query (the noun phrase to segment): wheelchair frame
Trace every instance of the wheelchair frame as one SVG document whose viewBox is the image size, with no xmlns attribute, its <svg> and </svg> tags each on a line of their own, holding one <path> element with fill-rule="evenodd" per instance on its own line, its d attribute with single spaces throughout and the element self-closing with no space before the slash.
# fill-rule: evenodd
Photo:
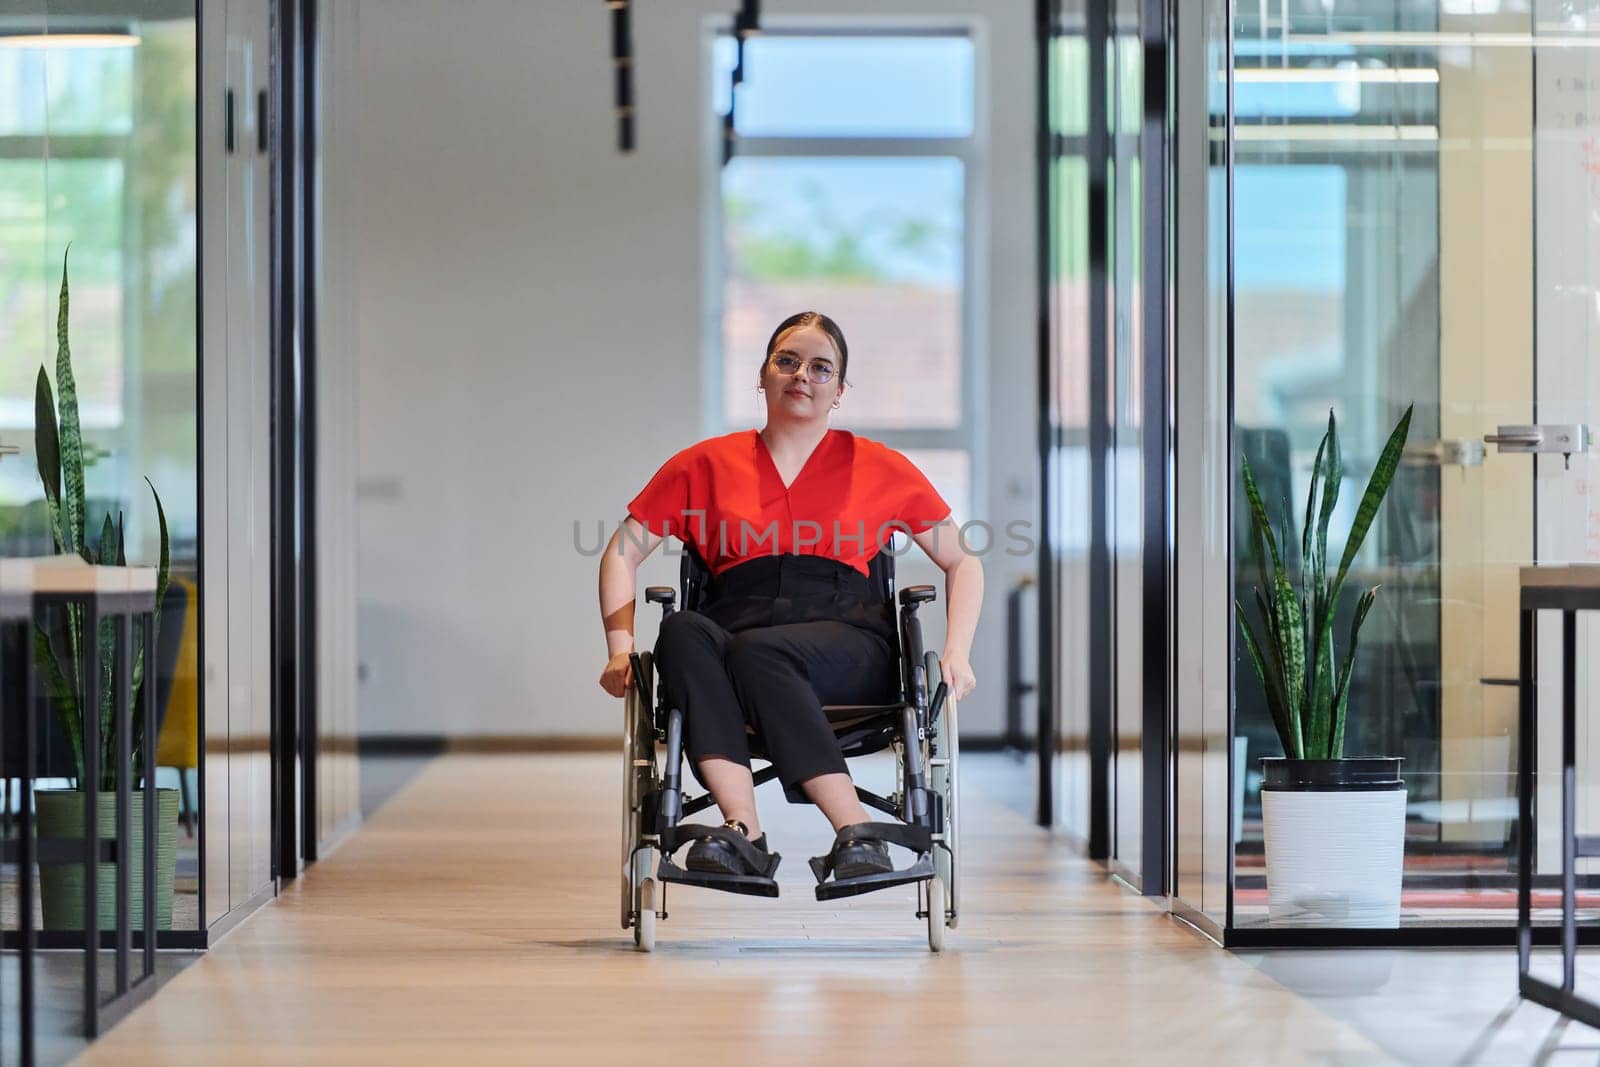
<svg viewBox="0 0 1600 1067">
<path fill-rule="evenodd" d="M 956 928 L 959 921 L 959 741 L 956 701 L 948 698 L 937 653 L 924 650 L 918 608 L 937 599 L 933 585 L 918 585 L 901 590 L 897 615 L 899 700 L 885 705 L 829 705 L 823 710 L 847 714 L 834 729 L 846 759 L 894 748 L 897 789 L 888 798 L 856 786 L 862 804 L 899 818 L 901 824 L 875 824 L 885 841 L 913 849 L 919 856 L 910 867 L 846 882 L 824 881 L 825 873 L 814 860 L 818 899 L 825 900 L 908 884 L 917 885 L 917 917 L 926 918 L 929 949 L 942 951 L 945 927 Z M 623 929 L 633 929 L 636 948 L 648 952 L 654 949 L 656 920 L 667 918 L 664 874 L 669 880 L 729 891 L 776 896 L 776 884 L 765 878 L 699 878 L 672 863 L 671 856 L 706 826 L 679 820 L 715 805 L 710 793 L 686 799 L 683 784 L 683 714 L 657 690 L 650 651 L 631 656 L 633 682 L 626 696 L 621 917 Z M 683 609 L 692 611 L 702 603 L 711 573 L 692 547 L 686 545 L 679 571 Z M 869 563 L 869 580 L 885 604 L 894 604 L 894 556 L 882 548 Z M 647 602 L 662 604 L 664 621 L 674 612 L 674 589 L 657 585 L 646 590 Z M 771 764 L 754 772 L 756 786 L 777 777 Z"/>
</svg>

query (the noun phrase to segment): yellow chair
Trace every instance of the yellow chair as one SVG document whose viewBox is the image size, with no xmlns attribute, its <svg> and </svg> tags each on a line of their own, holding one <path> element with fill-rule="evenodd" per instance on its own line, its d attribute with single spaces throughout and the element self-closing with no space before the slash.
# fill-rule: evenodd
<svg viewBox="0 0 1600 1067">
<path fill-rule="evenodd" d="M 178 771 L 181 802 L 181 819 L 188 835 L 194 836 L 194 806 L 190 794 L 187 772 L 198 767 L 198 712 L 199 700 L 197 583 L 189 578 L 173 574 L 169 583 L 182 587 L 185 595 L 180 636 L 172 680 L 157 741 L 155 767 L 173 767 Z"/>
</svg>

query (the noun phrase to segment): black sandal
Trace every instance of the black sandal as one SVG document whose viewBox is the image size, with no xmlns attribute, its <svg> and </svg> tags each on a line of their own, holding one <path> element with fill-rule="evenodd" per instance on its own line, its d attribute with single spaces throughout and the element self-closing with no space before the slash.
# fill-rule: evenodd
<svg viewBox="0 0 1600 1067">
<path fill-rule="evenodd" d="M 867 822 L 848 825 L 839 829 L 832 847 L 826 855 L 811 858 L 809 864 L 817 881 L 816 894 L 818 900 L 829 900 L 927 880 L 933 876 L 931 830 L 923 825 L 882 822 Z M 905 868 L 895 869 L 886 848 L 891 844 L 906 848 L 918 855 L 917 861 Z"/>
<path fill-rule="evenodd" d="M 845 833 L 857 827 L 842 827 L 829 855 L 830 865 L 836 880 L 844 881 L 893 871 L 894 867 L 885 842 L 864 832 L 852 837 Z M 868 824 L 856 824 L 863 828 Z"/>
<path fill-rule="evenodd" d="M 727 835 L 714 835 L 709 833 L 695 840 L 685 858 L 684 865 L 687 870 L 709 874 L 738 875 L 767 875 L 771 867 L 770 862 L 757 869 L 734 843 L 727 839 Z M 720 829 L 734 831 L 748 839 L 748 827 L 738 820 L 728 819 Z M 748 842 L 755 850 L 770 855 L 765 834 Z"/>
</svg>

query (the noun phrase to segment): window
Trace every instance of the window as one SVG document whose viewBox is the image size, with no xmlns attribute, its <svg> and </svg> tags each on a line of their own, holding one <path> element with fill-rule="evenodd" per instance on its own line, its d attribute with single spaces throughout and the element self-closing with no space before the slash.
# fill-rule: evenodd
<svg viewBox="0 0 1600 1067">
<path fill-rule="evenodd" d="M 153 565 L 161 549 L 151 485 L 159 492 L 169 532 L 171 587 L 161 606 L 155 690 L 160 725 L 153 757 L 162 785 L 184 783 L 191 817 L 200 755 L 200 666 L 192 635 L 199 632 L 198 163 L 196 136 L 198 33 L 193 6 L 145 0 L 93 4 L 106 40 L 40 43 L 44 33 L 73 23 L 75 5 L 50 1 L 30 16 L 7 16 L 0 30 L 0 441 L 21 451 L 0 461 L 0 557 L 46 555 L 56 549 L 35 456 L 35 384 L 42 365 L 56 386 L 57 304 L 64 254 L 70 244 L 70 343 L 83 438 L 87 532 L 97 546 L 105 517 L 123 515 L 129 562 Z M 198 837 L 179 833 L 174 860 L 171 928 L 191 932 L 203 927 L 199 874 L 205 868 Z M 42 779 L 63 781 L 76 772 L 65 735 L 54 717 L 41 717 L 37 767 Z M 0 875 L 0 907 L 15 916 L 18 873 L 14 863 Z"/>
<path fill-rule="evenodd" d="M 879 35 L 824 37 L 766 35 L 746 41 L 746 79 L 738 91 L 737 132 L 744 137 L 968 137 L 974 132 L 973 47 L 966 37 L 899 37 Z M 718 115 L 727 113 L 735 55 L 734 39 L 724 36 L 716 40 L 714 109 Z"/>
<path fill-rule="evenodd" d="M 761 426 L 766 410 L 754 387 L 768 337 L 777 323 L 799 310 L 818 309 L 838 321 L 850 344 L 849 390 L 833 423 L 898 448 L 923 470 L 963 521 L 972 516 L 972 444 L 970 426 L 969 181 L 974 149 L 973 43 L 964 35 L 799 35 L 770 30 L 745 42 L 745 81 L 733 91 L 734 41 L 723 35 L 712 44 L 715 128 L 735 91 L 736 152 L 719 174 L 722 217 L 720 417 L 724 429 Z"/>
<path fill-rule="evenodd" d="M 129 511 L 129 555 L 148 559 L 154 552 L 155 518 L 142 478 L 148 475 L 161 490 L 176 554 L 191 551 L 197 534 L 196 431 L 196 295 L 195 20 L 128 18 L 126 46 L 31 48 L 25 35 L 0 48 L 0 338 L 9 358 L 0 360 L 0 440 L 22 447 L 24 454 L 0 464 L 0 553 L 28 555 L 51 551 L 32 452 L 35 378 L 42 363 L 55 373 L 57 299 L 64 250 L 70 245 L 71 345 L 94 510 Z"/>
</svg>

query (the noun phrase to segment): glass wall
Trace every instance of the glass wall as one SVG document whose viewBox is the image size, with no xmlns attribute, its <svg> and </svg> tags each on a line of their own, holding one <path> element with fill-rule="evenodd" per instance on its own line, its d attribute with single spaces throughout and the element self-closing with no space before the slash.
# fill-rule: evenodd
<svg viewBox="0 0 1600 1067">
<path fill-rule="evenodd" d="M 1476 868 L 1483 856 L 1475 850 L 1429 849 L 1445 843 L 1444 821 L 1435 815 L 1443 798 L 1441 638 L 1440 481 L 1453 458 L 1440 439 L 1441 377 L 1440 182 L 1446 167 L 1473 163 L 1443 159 L 1440 147 L 1441 65 L 1435 48 L 1375 43 L 1375 34 L 1426 35 L 1438 29 L 1437 5 L 1367 0 L 1344 6 L 1331 20 L 1320 10 L 1280 19 L 1241 9 L 1234 25 L 1234 437 L 1237 456 L 1249 462 L 1266 501 L 1303 501 L 1330 410 L 1338 417 L 1345 472 L 1329 541 L 1339 545 L 1379 452 L 1403 409 L 1415 403 L 1411 453 L 1337 603 L 1335 633 L 1346 634 L 1362 591 L 1381 584 L 1382 604 L 1368 618 L 1351 682 L 1347 753 L 1402 755 L 1414 818 L 1411 856 L 1437 855 L 1431 875 Z M 1247 666 L 1237 666 L 1236 744 L 1244 759 L 1243 817 L 1235 868 L 1235 921 L 1244 924 L 1264 915 L 1265 879 L 1260 845 L 1259 756 L 1282 754 L 1264 699 Z M 1247 508 L 1235 507 L 1236 597 L 1251 605 L 1257 580 Z"/>
<path fill-rule="evenodd" d="M 1232 203 L 1229 164 L 1231 101 L 1228 78 L 1232 0 L 1201 0 L 1175 7 L 1172 184 L 1174 287 L 1172 297 L 1174 453 L 1174 519 L 1173 628 L 1171 861 L 1174 911 L 1219 936 L 1229 923 L 1234 812 L 1240 809 L 1229 779 L 1234 750 L 1231 735 L 1232 533 L 1230 519 L 1230 224 Z"/>
<path fill-rule="evenodd" d="M 46 504 L 36 450 L 36 401 L 41 374 L 48 383 L 63 450 L 69 450 L 72 401 L 81 427 L 83 547 L 98 562 L 155 566 L 162 548 L 156 493 L 169 537 L 170 585 L 158 609 L 152 687 L 157 720 L 155 751 L 145 754 L 135 734 L 135 767 L 148 759 L 157 769 L 156 921 L 164 944 L 198 944 L 202 935 L 199 808 L 200 656 L 198 322 L 197 16 L 194 1 L 151 0 L 91 5 L 25 0 L 0 10 L 0 558 L 57 554 L 57 528 Z M 22 713 L 36 723 L 35 835 L 42 843 L 83 836 L 77 746 L 82 717 L 58 699 L 30 707 L 20 698 L 5 702 L 0 780 L 0 834 L 15 842 L 19 832 Z M 40 948 L 82 947 L 84 864 L 55 862 L 45 853 L 32 871 L 7 863 L 0 874 L 0 922 L 11 950 L 21 922 L 31 924 Z M 83 1033 L 81 953 L 46 952 L 35 956 L 36 1024 L 41 1057 L 63 1055 Z M 80 661 L 60 607 L 45 612 L 49 656 L 28 648 L 46 690 L 54 667 L 68 686 Z M 15 1040 L 19 971 L 8 958 L 0 969 L 0 1024 Z M 115 861 L 98 864 L 99 927 L 115 932 Z M 58 317 L 64 268 L 70 291 L 66 322 L 74 390 L 67 390 L 58 363 Z M 131 926 L 140 928 L 147 878 L 140 852 L 129 864 Z M 98 953 L 99 1002 L 107 1005 L 116 993 L 115 953 Z M 113 745 L 103 743 L 101 790 L 114 785 Z M 33 914 L 19 916 L 20 881 L 32 884 Z M 102 793 L 102 836 L 109 834 L 114 794 Z M 129 820 L 140 821 L 140 780 Z"/>
<path fill-rule="evenodd" d="M 1110 9 L 1106 122 L 1110 132 L 1110 232 L 1108 275 L 1111 280 L 1109 453 L 1106 464 L 1114 631 L 1111 658 L 1111 845 L 1115 866 L 1133 881 L 1142 881 L 1144 800 L 1144 677 L 1146 654 L 1160 656 L 1159 649 L 1145 647 L 1145 492 L 1159 492 L 1159 483 L 1146 487 L 1144 427 L 1144 279 L 1141 132 L 1144 124 L 1142 0 L 1115 0 Z"/>
<path fill-rule="evenodd" d="M 1401 925 L 1458 928 L 1511 922 L 1514 887 L 1518 567 L 1528 564 L 1594 560 L 1593 457 L 1502 453 L 1483 439 L 1505 425 L 1597 422 L 1589 362 L 1597 316 L 1593 197 L 1596 61 L 1600 11 L 1586 3 L 1470 4 L 1433 0 L 1359 0 L 1336 8 L 1300 0 L 1271 8 L 1237 5 L 1222 44 L 1232 52 L 1221 84 L 1231 103 L 1228 217 L 1207 242 L 1226 256 L 1225 345 L 1206 348 L 1208 372 L 1225 374 L 1230 405 L 1233 570 L 1226 596 L 1211 596 L 1209 625 L 1221 627 L 1230 600 L 1251 604 L 1258 574 L 1238 470 L 1247 459 L 1269 508 L 1299 516 L 1330 410 L 1337 418 L 1345 465 L 1329 543 L 1341 546 L 1381 447 L 1404 408 L 1415 407 L 1407 452 L 1334 612 L 1341 653 L 1362 591 L 1378 587 L 1351 677 L 1345 756 L 1402 756 L 1407 802 Z M 1243 648 L 1230 650 L 1234 705 L 1231 927 L 1267 924 L 1258 760 L 1283 752 Z M 1539 872 L 1552 870 L 1558 779 L 1549 770 L 1539 776 Z M 1541 682 L 1538 767 L 1558 766 L 1558 691 Z M 1541 631 L 1540 658 L 1550 679 L 1558 638 Z M 1298 539 L 1290 536 L 1288 568 L 1299 572 Z"/>
<path fill-rule="evenodd" d="M 34 447 L 36 381 L 43 367 L 58 399 L 57 314 L 64 258 L 70 281 L 69 335 L 82 433 L 88 542 L 99 553 L 104 521 L 121 517 L 127 562 L 154 566 L 161 550 L 153 487 L 160 496 L 170 539 L 171 586 L 160 609 L 157 647 L 158 785 L 181 789 L 183 814 L 177 834 L 171 928 L 199 929 L 198 792 L 198 511 L 197 306 L 196 19 L 194 3 L 148 0 L 98 7 L 93 19 L 71 13 L 82 5 L 27 3 L 0 16 L 0 442 L 19 452 L 0 456 L 0 556 L 35 556 L 55 553 Z M 41 787 L 69 785 L 74 774 L 65 737 L 50 718 L 39 749 Z M 17 797 L 8 790 L 4 803 L 9 827 Z M 18 774 L 11 751 L 4 776 Z M 15 892 L 14 872 L 8 869 L 7 896 Z"/>
<path fill-rule="evenodd" d="M 1590 365 L 1600 314 L 1594 147 L 1600 122 L 1600 4 L 1375 0 L 1242 5 L 1226 0 L 1167 6 L 1174 45 L 1170 198 L 1141 196 L 1151 157 L 1135 136 L 1150 80 L 1141 69 L 1146 11 L 1121 1 L 1057 9 L 1049 47 L 1047 482 L 1054 664 L 1047 684 L 1060 734 L 1048 778 L 1056 822 L 1141 882 L 1152 825 L 1150 772 L 1150 652 L 1160 633 L 1150 625 L 1151 502 L 1168 495 L 1150 476 L 1170 461 L 1174 565 L 1164 607 L 1172 613 L 1170 801 L 1159 810 L 1170 833 L 1174 908 L 1219 934 L 1267 924 L 1260 761 L 1283 750 L 1236 631 L 1235 602 L 1253 606 L 1257 567 L 1239 471 L 1248 460 L 1271 514 L 1298 529 L 1318 444 L 1333 413 L 1344 460 L 1328 537 L 1339 553 L 1385 439 L 1408 406 L 1415 413 L 1389 496 L 1351 567 L 1332 625 L 1342 651 L 1362 592 L 1378 588 L 1350 678 L 1344 755 L 1401 756 L 1407 793 L 1402 924 L 1446 929 L 1509 923 L 1513 888 L 1517 572 L 1525 564 L 1600 561 L 1592 456 L 1504 452 L 1484 440 L 1506 426 L 1600 422 Z M 1142 331 L 1152 321 L 1171 325 L 1172 451 L 1151 434 L 1147 368 L 1160 365 Z M 1559 638 L 1541 628 L 1538 767 L 1559 766 L 1558 691 L 1549 680 Z M 1170 225 L 1174 283 L 1164 315 L 1149 318 L 1151 225 Z M 1547 770 L 1538 777 L 1538 877 L 1552 871 L 1558 779 Z M 1600 818 L 1600 790 L 1585 789 L 1578 820 Z M 1299 537 L 1287 536 L 1288 569 L 1299 576 Z M 1600 651 L 1582 625 L 1580 653 Z"/>
<path fill-rule="evenodd" d="M 1055 659 L 1052 697 L 1058 735 L 1049 776 L 1056 825 L 1083 839 L 1091 855 L 1109 860 L 1119 875 L 1153 893 L 1165 889 L 1164 835 L 1146 833 L 1146 815 L 1159 819 L 1165 808 L 1164 685 L 1147 686 L 1147 671 L 1166 659 L 1164 592 L 1166 386 L 1164 336 L 1150 336 L 1145 316 L 1165 313 L 1163 301 L 1148 307 L 1145 293 L 1166 291 L 1165 230 L 1146 226 L 1148 212 L 1159 211 L 1166 184 L 1146 185 L 1148 167 L 1164 168 L 1164 99 L 1145 101 L 1145 54 L 1151 41 L 1165 44 L 1166 22 L 1147 0 L 1121 0 L 1105 4 L 1073 4 L 1059 11 L 1047 51 L 1049 85 L 1048 238 L 1048 411 L 1051 439 L 1047 470 Z M 1147 734 L 1154 699 L 1158 730 Z"/>
<path fill-rule="evenodd" d="M 1040 606 L 1053 605 L 1055 654 L 1044 659 L 1042 667 L 1053 672 L 1046 691 L 1054 708 L 1056 740 L 1053 753 L 1047 746 L 1040 753 L 1053 764 L 1047 769 L 1053 824 L 1086 846 L 1091 838 L 1090 668 L 1091 627 L 1089 622 L 1091 514 L 1089 431 L 1090 310 L 1090 208 L 1088 62 L 1085 9 L 1080 0 L 1068 0 L 1057 12 L 1047 52 L 1049 78 L 1048 247 L 1048 381 L 1042 391 L 1047 407 L 1051 444 L 1043 474 L 1047 484 L 1049 535 L 1039 550 L 1048 553 L 1051 585 Z"/>
</svg>

